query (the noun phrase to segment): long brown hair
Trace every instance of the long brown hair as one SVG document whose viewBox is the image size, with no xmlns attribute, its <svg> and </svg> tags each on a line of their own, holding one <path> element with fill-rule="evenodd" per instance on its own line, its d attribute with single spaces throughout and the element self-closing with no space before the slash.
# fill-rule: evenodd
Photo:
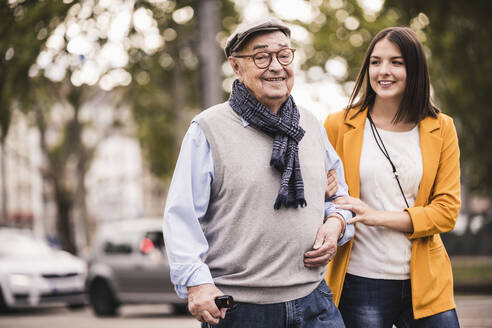
<svg viewBox="0 0 492 328">
<path fill-rule="evenodd" d="M 440 111 L 432 102 L 430 96 L 430 79 L 426 59 L 422 45 L 414 31 L 406 27 L 390 27 L 379 32 L 372 40 L 366 52 L 364 61 L 359 73 L 346 110 L 345 117 L 351 108 L 360 108 L 353 116 L 354 117 L 375 103 L 376 94 L 370 84 L 369 75 L 369 69 L 370 57 L 377 42 L 383 39 L 387 39 L 398 47 L 402 54 L 404 61 L 407 74 L 404 94 L 399 106 L 398 110 L 393 119 L 393 123 L 397 123 L 401 121 L 408 122 L 412 122 L 417 124 L 427 116 L 437 117 L 437 115 Z M 366 80 L 365 87 L 362 91 L 360 99 L 354 104 L 355 99 L 361 91 L 364 80 Z"/>
</svg>

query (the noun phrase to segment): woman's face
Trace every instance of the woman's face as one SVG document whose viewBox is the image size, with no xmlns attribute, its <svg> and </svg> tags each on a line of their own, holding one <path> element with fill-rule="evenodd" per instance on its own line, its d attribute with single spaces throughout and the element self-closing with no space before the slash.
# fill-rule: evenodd
<svg viewBox="0 0 492 328">
<path fill-rule="evenodd" d="M 375 92 L 377 97 L 382 98 L 379 100 L 392 100 L 401 101 L 406 87 L 406 70 L 405 63 L 400 50 L 396 45 L 387 39 L 383 39 L 377 42 L 371 54 L 369 62 L 369 74 L 370 84 Z"/>
</svg>

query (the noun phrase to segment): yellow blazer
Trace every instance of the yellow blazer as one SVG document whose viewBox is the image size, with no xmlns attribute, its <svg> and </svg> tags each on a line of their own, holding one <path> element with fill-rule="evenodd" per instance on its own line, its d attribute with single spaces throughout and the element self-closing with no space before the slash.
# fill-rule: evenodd
<svg viewBox="0 0 492 328">
<path fill-rule="evenodd" d="M 414 207 L 406 209 L 412 220 L 414 232 L 408 235 L 412 245 L 410 264 L 410 273 L 413 311 L 415 320 L 455 308 L 452 272 L 450 261 L 439 234 L 450 231 L 454 228 L 460 207 L 460 172 L 458 139 L 452 118 L 440 112 L 437 118 L 427 117 L 419 123 L 420 144 L 423 163 L 423 174 Z M 342 160 L 345 171 L 345 178 L 349 188 L 349 195 L 360 198 L 360 186 L 359 165 L 367 110 L 350 119 L 357 110 L 352 109 L 345 119 L 345 110 L 329 115 L 326 119 L 324 125 L 331 143 Z M 353 238 L 350 242 L 339 248 L 335 257 L 328 265 L 328 270 L 325 278 L 334 295 L 334 300 L 338 307 L 353 242 Z"/>
</svg>

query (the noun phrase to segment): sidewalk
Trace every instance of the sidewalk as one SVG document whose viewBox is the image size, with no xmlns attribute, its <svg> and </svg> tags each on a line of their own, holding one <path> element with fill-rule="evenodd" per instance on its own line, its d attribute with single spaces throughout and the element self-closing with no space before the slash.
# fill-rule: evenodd
<svg viewBox="0 0 492 328">
<path fill-rule="evenodd" d="M 455 299 L 457 307 L 457 312 L 459 319 L 461 328 L 492 328 L 492 295 L 482 295 L 478 296 L 474 295 L 466 296 L 457 295 Z"/>
</svg>

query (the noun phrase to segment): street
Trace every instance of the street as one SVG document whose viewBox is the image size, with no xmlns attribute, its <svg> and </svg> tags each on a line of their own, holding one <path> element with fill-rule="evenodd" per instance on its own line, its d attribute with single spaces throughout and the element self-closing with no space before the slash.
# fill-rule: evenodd
<svg viewBox="0 0 492 328">
<path fill-rule="evenodd" d="M 40 309 L 24 311 L 18 311 L 0 316 L 0 328 L 42 328 L 46 327 L 53 328 L 131 328 L 137 327 L 148 328 L 198 328 L 199 324 L 190 316 L 182 315 L 178 316 L 171 313 L 171 307 L 164 305 L 126 305 L 121 307 L 119 316 L 112 318 L 98 318 L 93 315 L 90 308 L 72 311 L 61 307 Z M 456 299 L 458 315 L 460 320 L 461 328 L 492 328 L 492 296 L 457 296 Z"/>
<path fill-rule="evenodd" d="M 78 310 L 70 310 L 63 307 L 38 309 L 25 311 L 19 311 L 5 315 L 0 315 L 0 328 L 100 328 L 190 328 L 200 328 L 199 323 L 190 315 L 173 315 L 171 306 L 161 305 L 124 305 L 119 310 L 119 317 L 99 318 L 93 315 L 92 310 L 88 307 Z"/>
</svg>

